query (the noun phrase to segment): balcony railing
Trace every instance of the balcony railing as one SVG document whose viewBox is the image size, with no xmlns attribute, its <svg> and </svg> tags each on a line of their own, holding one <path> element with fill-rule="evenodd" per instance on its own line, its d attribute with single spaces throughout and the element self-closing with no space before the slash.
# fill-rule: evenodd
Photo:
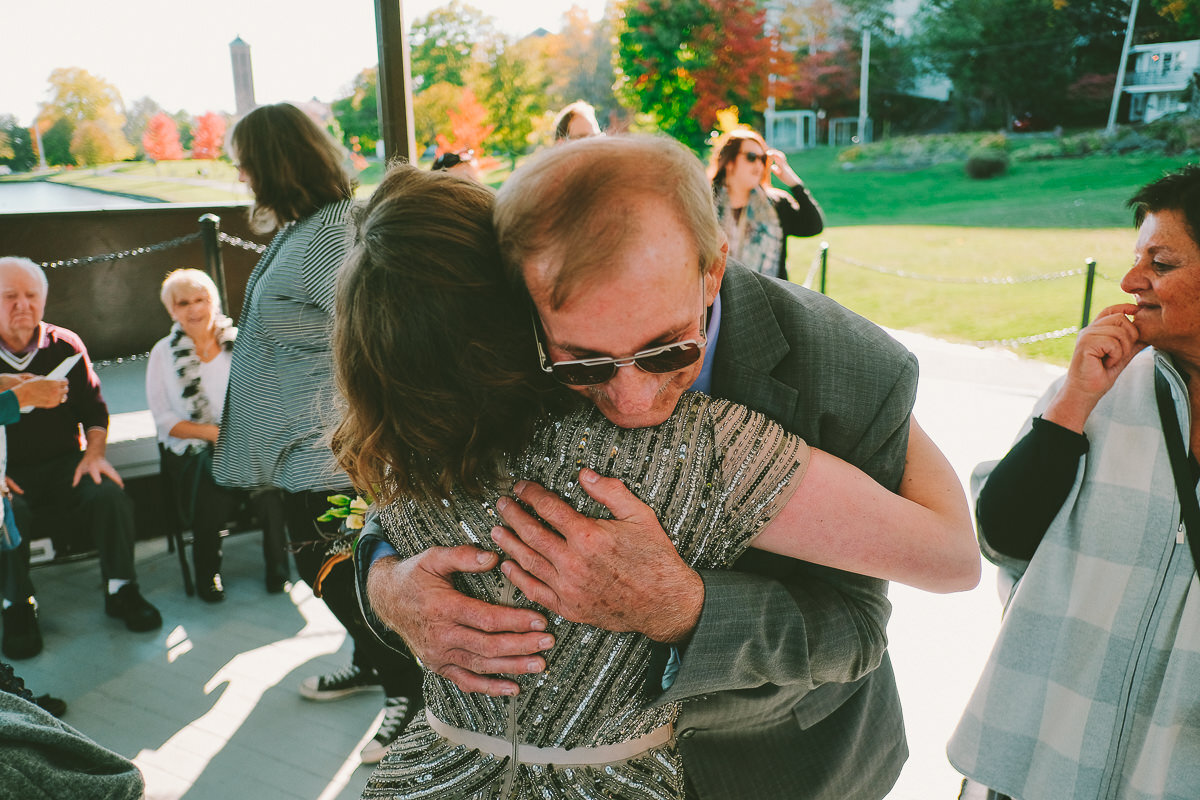
<svg viewBox="0 0 1200 800">
<path fill-rule="evenodd" d="M 1183 69 L 1172 69 L 1166 72 L 1160 70 L 1144 70 L 1127 73 L 1125 82 L 1125 86 L 1150 86 L 1177 87 L 1187 82 L 1191 75 L 1190 71 Z"/>
</svg>

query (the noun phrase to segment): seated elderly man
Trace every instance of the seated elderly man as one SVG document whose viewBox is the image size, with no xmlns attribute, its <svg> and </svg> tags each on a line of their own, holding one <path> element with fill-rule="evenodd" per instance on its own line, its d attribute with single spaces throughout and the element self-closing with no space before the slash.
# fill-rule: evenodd
<svg viewBox="0 0 1200 800">
<path fill-rule="evenodd" d="M 74 332 L 42 321 L 49 284 L 41 268 L 27 258 L 0 258 L 0 373 L 48 374 L 70 357 L 81 356 L 67 373 L 68 400 L 54 408 L 34 408 L 7 429 L 8 455 L 8 487 L 11 491 L 18 531 L 30 532 L 33 515 L 52 509 L 69 513 L 70 523 L 91 534 L 99 551 L 107 615 L 121 619 L 130 631 L 148 631 L 161 627 L 161 614 L 141 596 L 135 581 L 133 509 L 119 475 L 105 457 L 109 413 L 83 343 Z M 18 549 L 0 557 L 0 591 L 3 597 L 3 653 L 13 659 L 32 657 L 43 649 L 29 573 L 28 532 Z"/>
</svg>

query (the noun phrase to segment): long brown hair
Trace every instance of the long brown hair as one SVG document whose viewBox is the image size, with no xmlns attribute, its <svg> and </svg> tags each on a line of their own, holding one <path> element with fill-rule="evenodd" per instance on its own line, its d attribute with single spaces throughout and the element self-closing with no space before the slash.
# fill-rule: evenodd
<svg viewBox="0 0 1200 800">
<path fill-rule="evenodd" d="M 498 476 L 502 453 L 516 450 L 527 442 L 535 420 L 556 397 L 566 397 L 538 367 L 528 300 L 524 290 L 507 282 L 500 260 L 491 221 L 493 195 L 489 188 L 448 172 L 425 172 L 405 163 L 393 165 L 370 199 L 356 214 L 359 237 L 338 278 L 334 336 L 335 378 L 347 405 L 332 438 L 334 453 L 355 484 L 384 503 L 418 489 L 448 490 L 457 485 L 470 493 Z"/>
<path fill-rule="evenodd" d="M 727 132 L 714 144 L 712 160 L 709 170 L 709 175 L 714 187 L 724 184 L 726 177 L 726 171 L 730 165 L 739 155 L 744 142 L 748 140 L 759 144 L 764 154 L 768 152 L 768 147 L 763 137 L 752 129 L 744 128 L 739 128 Z M 764 169 L 761 184 L 765 186 L 769 185 L 771 180 L 771 169 Z"/>
<path fill-rule="evenodd" d="M 290 222 L 305 218 L 324 206 L 342 199 L 352 199 L 355 184 L 343 166 L 343 153 L 338 144 L 303 111 L 287 103 L 257 107 L 238 122 L 232 133 L 232 146 L 240 168 L 245 172 L 254 196 L 254 204 L 250 212 L 251 228 L 258 233 L 268 233 Z"/>
</svg>

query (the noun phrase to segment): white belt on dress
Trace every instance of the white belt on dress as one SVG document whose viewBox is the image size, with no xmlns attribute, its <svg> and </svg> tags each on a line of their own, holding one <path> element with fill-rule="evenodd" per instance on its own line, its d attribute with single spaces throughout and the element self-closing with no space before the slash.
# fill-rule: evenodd
<svg viewBox="0 0 1200 800">
<path fill-rule="evenodd" d="M 572 748 L 551 748 L 522 744 L 516 745 L 516 758 L 521 763 L 538 765 L 579 766 L 604 764 L 622 761 L 639 755 L 652 748 L 667 744 L 673 737 L 673 725 L 668 723 L 640 737 L 615 744 Z M 452 726 L 440 720 L 426 708 L 426 720 L 432 730 L 451 742 L 499 757 L 512 757 L 514 750 L 514 743 L 506 739 Z"/>
</svg>

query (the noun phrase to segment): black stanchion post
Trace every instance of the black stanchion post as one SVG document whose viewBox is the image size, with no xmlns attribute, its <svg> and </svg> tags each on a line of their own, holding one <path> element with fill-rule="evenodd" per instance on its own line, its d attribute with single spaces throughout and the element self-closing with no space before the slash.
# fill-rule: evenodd
<svg viewBox="0 0 1200 800">
<path fill-rule="evenodd" d="M 829 244 L 826 240 L 821 243 L 820 260 L 821 260 L 820 275 L 819 290 L 822 295 L 826 294 L 826 282 Z"/>
<path fill-rule="evenodd" d="M 220 245 L 220 221 L 217 215 L 209 213 L 204 215 L 199 218 L 200 229 L 205 251 L 205 261 L 207 270 L 216 285 L 223 312 L 229 314 L 229 306 L 226 291 L 224 271 Z"/>
<path fill-rule="evenodd" d="M 1096 263 L 1095 258 L 1087 258 L 1085 262 L 1087 267 L 1086 280 L 1083 307 L 1082 320 L 1080 324 L 1081 329 L 1087 326 L 1090 321 L 1090 308 L 1092 300 Z"/>
</svg>

